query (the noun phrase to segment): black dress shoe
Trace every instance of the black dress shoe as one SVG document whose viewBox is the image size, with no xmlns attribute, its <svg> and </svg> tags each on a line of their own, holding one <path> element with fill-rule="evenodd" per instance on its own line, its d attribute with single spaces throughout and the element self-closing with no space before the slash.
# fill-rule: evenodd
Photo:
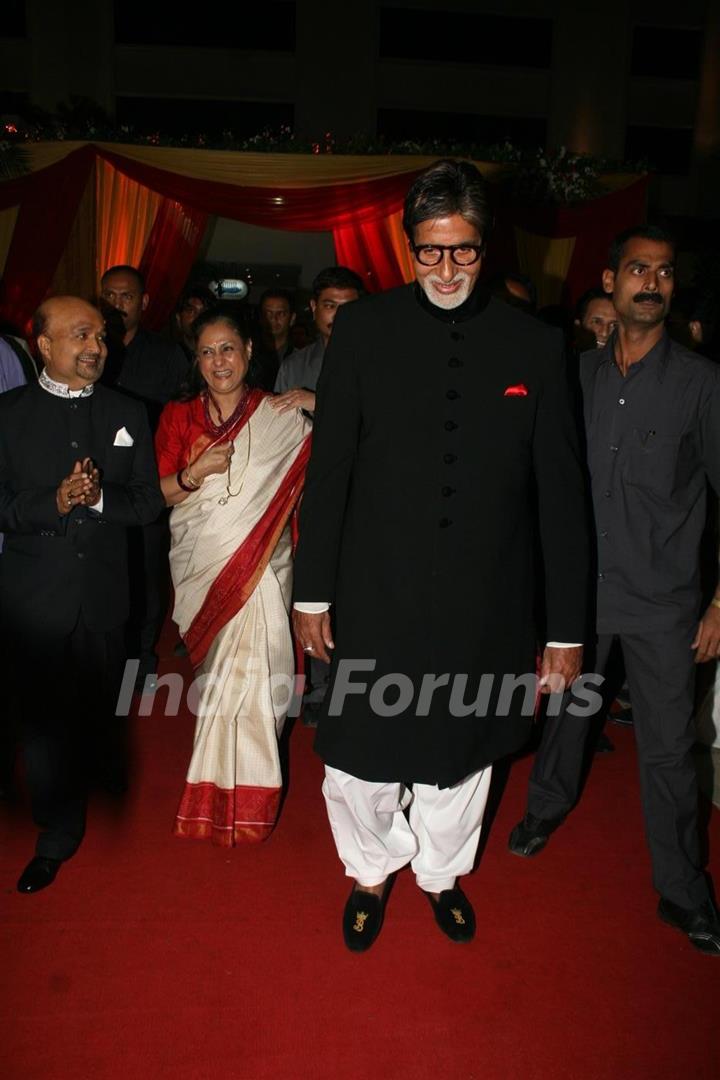
<svg viewBox="0 0 720 1080">
<path fill-rule="evenodd" d="M 513 828 L 510 834 L 508 844 L 510 852 L 522 857 L 530 857 L 537 854 L 545 847 L 552 832 L 556 830 L 564 819 L 541 820 L 528 812 L 524 819 Z"/>
<path fill-rule="evenodd" d="M 343 922 L 343 935 L 346 946 L 352 951 L 362 952 L 370 948 L 379 934 L 382 925 L 387 891 L 381 897 L 360 889 L 353 889 L 344 909 Z"/>
<path fill-rule="evenodd" d="M 476 922 L 472 905 L 460 888 L 456 886 L 452 889 L 442 891 L 436 900 L 428 891 L 426 894 L 434 912 L 436 922 L 445 935 L 454 942 L 468 942 L 472 940 L 475 934 Z"/>
<path fill-rule="evenodd" d="M 33 893 L 41 890 L 52 884 L 61 865 L 60 860 L 36 856 L 26 866 L 17 883 L 17 891 L 24 893 Z"/>
<path fill-rule="evenodd" d="M 720 956 L 720 919 L 712 900 L 708 899 L 704 904 L 694 909 L 686 909 L 662 897 L 658 906 L 658 915 L 661 920 L 685 933 L 694 947 L 706 954 Z"/>
</svg>

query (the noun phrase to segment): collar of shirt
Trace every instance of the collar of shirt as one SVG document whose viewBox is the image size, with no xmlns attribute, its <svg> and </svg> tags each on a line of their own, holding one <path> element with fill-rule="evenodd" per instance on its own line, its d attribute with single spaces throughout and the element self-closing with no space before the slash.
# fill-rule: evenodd
<svg viewBox="0 0 720 1080">
<path fill-rule="evenodd" d="M 658 341 L 642 358 L 631 365 L 628 371 L 628 376 L 636 370 L 640 370 L 648 366 L 655 371 L 658 381 L 662 383 L 665 377 L 670 356 L 671 346 L 671 339 L 664 329 L 662 335 Z M 616 331 L 613 333 L 601 353 L 598 364 L 610 363 L 616 366 L 615 357 Z"/>
<path fill-rule="evenodd" d="M 89 384 L 78 390 L 71 390 L 66 384 L 58 382 L 50 378 L 44 368 L 38 379 L 39 385 L 46 391 L 55 396 L 65 398 L 70 398 L 89 397 L 94 392 L 94 384 Z"/>
<path fill-rule="evenodd" d="M 424 310 L 440 321 L 448 323 L 456 323 L 465 321 L 481 313 L 487 306 L 491 296 L 484 287 L 477 285 L 463 303 L 454 309 L 444 309 L 432 303 L 416 280 L 414 287 L 414 294 L 417 301 Z"/>
</svg>

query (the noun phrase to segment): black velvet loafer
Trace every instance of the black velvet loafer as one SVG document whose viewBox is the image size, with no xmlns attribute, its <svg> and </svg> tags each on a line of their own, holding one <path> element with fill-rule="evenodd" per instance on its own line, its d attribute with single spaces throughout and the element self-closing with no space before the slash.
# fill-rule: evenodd
<svg viewBox="0 0 720 1080">
<path fill-rule="evenodd" d="M 720 956 L 720 919 L 713 903 L 710 899 L 696 909 L 686 909 L 662 897 L 658 906 L 658 915 L 661 920 L 685 933 L 694 947 L 705 954 Z"/>
<path fill-rule="evenodd" d="M 44 857 L 36 856 L 26 866 L 17 883 L 17 891 L 24 893 L 33 893 L 41 890 L 52 884 L 61 866 L 61 861 Z"/>
<path fill-rule="evenodd" d="M 359 889 L 353 889 L 345 906 L 343 918 L 343 935 L 346 946 L 353 952 L 363 952 L 369 949 L 376 939 L 382 926 L 387 889 L 382 897 Z"/>
<path fill-rule="evenodd" d="M 465 943 L 471 941 L 475 935 L 476 923 L 474 912 L 470 902 L 460 888 L 456 886 L 452 889 L 442 891 L 436 900 L 428 891 L 426 894 L 433 909 L 437 924 L 445 935 L 452 941 Z"/>
<path fill-rule="evenodd" d="M 563 819 L 549 820 L 539 819 L 528 813 L 523 820 L 514 827 L 509 836 L 508 847 L 511 853 L 527 858 L 536 855 L 545 847 L 552 832 L 559 827 Z"/>
</svg>

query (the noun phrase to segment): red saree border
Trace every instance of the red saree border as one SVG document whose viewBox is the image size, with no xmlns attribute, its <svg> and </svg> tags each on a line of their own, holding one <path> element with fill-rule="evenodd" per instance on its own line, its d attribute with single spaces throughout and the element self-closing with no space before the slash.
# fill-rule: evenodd
<svg viewBox="0 0 720 1080">
<path fill-rule="evenodd" d="M 311 436 L 307 434 L 293 463 L 285 475 L 262 517 L 231 558 L 210 587 L 203 603 L 185 633 L 185 640 L 193 666 L 197 667 L 202 663 L 219 631 L 240 611 L 249 598 L 265 570 L 290 515 L 302 491 L 306 466 L 309 459 Z"/>
<path fill-rule="evenodd" d="M 173 830 L 175 836 L 194 839 L 209 839 L 218 846 L 231 847 L 240 842 L 257 842 L 267 839 L 274 827 L 278 813 L 282 789 L 239 785 L 231 789 L 224 789 L 211 782 L 186 783 L 179 805 Z"/>
</svg>

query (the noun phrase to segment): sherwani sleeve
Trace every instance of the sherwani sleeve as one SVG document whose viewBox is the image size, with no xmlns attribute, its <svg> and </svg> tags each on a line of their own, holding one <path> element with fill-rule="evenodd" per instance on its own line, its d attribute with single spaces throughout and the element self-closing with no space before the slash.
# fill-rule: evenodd
<svg viewBox="0 0 720 1080">
<path fill-rule="evenodd" d="M 589 536 L 590 504 L 580 446 L 578 409 L 568 381 L 562 346 L 549 349 L 533 437 L 533 460 L 537 494 L 537 505 L 545 589 L 546 641 L 581 642 L 587 638 L 587 605 L 589 593 Z"/>
<path fill-rule="evenodd" d="M 312 453 L 307 472 L 299 519 L 299 539 L 295 562 L 295 602 L 334 601 L 337 569 L 349 490 L 361 430 L 361 402 L 356 358 L 357 324 L 348 311 L 340 310 L 336 317 L 331 340 L 326 352 L 317 388 Z"/>
<path fill-rule="evenodd" d="M 12 482 L 11 454 L 7 439 L 7 430 L 3 416 L 0 420 L 0 533 L 12 533 L 22 535 L 33 535 L 43 531 L 53 532 L 64 531 L 64 524 L 56 506 L 56 487 L 49 485 L 17 490 Z"/>
</svg>

